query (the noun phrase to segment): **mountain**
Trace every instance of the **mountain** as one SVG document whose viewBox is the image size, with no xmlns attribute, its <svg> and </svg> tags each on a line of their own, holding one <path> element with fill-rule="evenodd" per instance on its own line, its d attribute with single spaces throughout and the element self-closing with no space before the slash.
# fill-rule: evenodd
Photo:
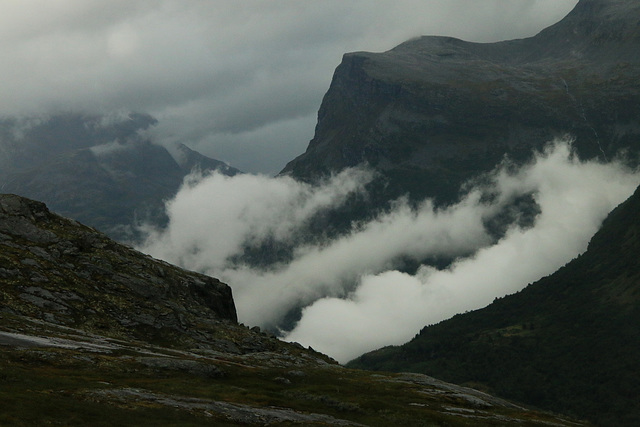
<svg viewBox="0 0 640 427">
<path fill-rule="evenodd" d="M 444 380 L 473 386 L 509 399 L 547 409 L 586 418 L 601 426 L 640 426 L 640 369 L 636 363 L 640 358 L 640 262 L 640 187 L 634 195 L 610 214 L 599 231 L 592 239 L 586 252 L 555 273 L 529 286 L 520 292 L 495 301 L 484 309 L 458 315 L 449 320 L 424 328 L 410 343 L 397 347 L 389 347 L 365 354 L 348 365 L 360 368 L 428 373 Z"/>
<path fill-rule="evenodd" d="M 312 181 L 345 168 L 366 163 L 382 174 L 379 183 L 372 185 L 374 205 L 381 205 L 405 193 L 415 200 L 430 196 L 441 202 L 456 200 L 461 183 L 493 168 L 507 156 L 517 162 L 528 160 L 533 151 L 556 137 L 570 134 L 575 140 L 574 146 L 582 158 L 598 158 L 605 161 L 624 153 L 632 164 L 637 165 L 640 148 L 640 51 L 640 5 L 632 0 L 581 0 L 567 17 L 531 38 L 494 43 L 472 43 L 448 37 L 422 37 L 411 40 L 385 53 L 358 52 L 346 54 L 337 68 L 319 111 L 316 132 L 305 153 L 290 162 L 281 172 L 303 180 Z"/>
<path fill-rule="evenodd" d="M 29 168 L 34 168 L 46 163 L 53 157 L 72 150 L 105 144 L 115 141 L 125 141 L 140 132 L 148 129 L 158 122 L 150 115 L 133 113 L 124 115 L 119 114 L 100 116 L 68 113 L 51 116 L 9 117 L 0 118 L 0 172 L 2 176 Z"/>
<path fill-rule="evenodd" d="M 144 137 L 144 132 L 157 121 L 148 115 L 132 114 L 123 117 L 89 116 L 69 114 L 38 119 L 6 119 L 0 123 L 0 163 L 3 167 L 0 176 L 2 190 L 45 201 L 56 212 L 94 226 L 120 240 L 131 241 L 139 237 L 135 227 L 138 222 L 147 221 L 161 226 L 167 221 L 163 202 L 175 195 L 186 176 L 195 168 L 203 172 L 218 171 L 229 176 L 240 172 L 220 161 L 206 157 L 182 144 L 178 145 L 173 153 Z"/>
<path fill-rule="evenodd" d="M 588 424 L 528 409 L 479 391 L 447 383 L 419 374 L 375 374 L 343 368 L 326 356 L 296 344 L 282 342 L 262 332 L 238 324 L 230 288 L 218 280 L 158 261 L 113 241 L 100 232 L 50 212 L 44 204 L 14 195 L 0 195 L 0 398 L 3 402 L 0 420 L 2 426 L 79 425 L 112 426 L 203 425 L 304 425 L 373 426 L 404 425 L 465 426 L 470 425 L 579 426 Z"/>
</svg>

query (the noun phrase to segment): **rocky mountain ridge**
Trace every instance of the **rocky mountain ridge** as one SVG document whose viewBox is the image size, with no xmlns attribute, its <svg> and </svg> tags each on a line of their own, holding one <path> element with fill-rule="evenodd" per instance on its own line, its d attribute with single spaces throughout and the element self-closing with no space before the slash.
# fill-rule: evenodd
<svg viewBox="0 0 640 427">
<path fill-rule="evenodd" d="M 527 426 L 553 425 L 566 426 L 588 425 L 554 415 L 533 411 L 469 388 L 447 384 L 421 374 L 376 374 L 345 369 L 326 356 L 237 324 L 230 288 L 220 281 L 161 262 L 114 242 L 95 230 L 50 212 L 44 204 L 12 195 L 0 195 L 0 398 L 3 402 L 0 421 L 3 426 L 49 425 L 151 425 L 338 425 L 342 426 L 435 425 L 449 426 L 517 424 Z"/>
<path fill-rule="evenodd" d="M 186 176 L 196 169 L 204 173 L 216 171 L 226 175 L 234 175 L 241 172 L 220 161 L 209 158 L 179 143 L 170 154 L 166 147 L 156 144 L 144 135 L 157 122 L 153 117 L 142 114 L 131 114 L 124 116 L 89 116 L 77 114 L 69 114 L 41 118 L 0 120 L 0 190 L 46 202 L 54 211 L 95 227 L 122 241 L 134 241 L 139 238 L 138 223 L 147 222 L 160 227 L 167 221 L 163 202 L 175 195 Z"/>
<path fill-rule="evenodd" d="M 581 0 L 567 17 L 531 38 L 494 43 L 472 43 L 448 37 L 419 37 L 384 53 L 357 52 L 346 54 L 337 68 L 319 111 L 316 132 L 305 153 L 290 162 L 281 172 L 306 181 L 356 165 L 366 163 L 378 170 L 384 179 L 378 204 L 406 193 L 416 200 L 429 196 L 446 203 L 455 199 L 463 182 L 495 167 L 506 155 L 516 161 L 523 161 L 553 138 L 569 135 L 575 138 L 574 146 L 582 158 L 597 158 L 606 161 L 624 152 L 631 164 L 637 164 L 640 150 L 640 91 L 637 82 L 640 75 L 640 56 L 637 49 L 640 8 L 631 0 Z"/>
</svg>

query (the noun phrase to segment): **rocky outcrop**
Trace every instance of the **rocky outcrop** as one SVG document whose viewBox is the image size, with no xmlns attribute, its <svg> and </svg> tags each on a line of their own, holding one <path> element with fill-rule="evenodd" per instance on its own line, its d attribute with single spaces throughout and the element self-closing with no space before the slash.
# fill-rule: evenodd
<svg viewBox="0 0 640 427">
<path fill-rule="evenodd" d="M 637 84 L 640 74 L 640 6 L 632 0 L 581 0 L 573 11 L 562 21 L 531 38 L 490 44 L 472 43 L 446 37 L 423 37 L 409 41 L 385 53 L 347 53 L 338 67 L 319 111 L 316 132 L 305 153 L 288 164 L 282 172 L 307 180 L 362 163 L 368 163 L 384 175 L 388 183 L 385 189 L 387 198 L 407 193 L 416 198 L 434 196 L 442 200 L 454 199 L 462 181 L 491 169 L 507 155 L 517 161 L 525 160 L 535 150 L 557 136 L 569 135 L 575 138 L 574 146 L 582 157 L 608 160 L 621 153 L 627 153 L 636 164 L 640 147 L 640 88 Z"/>
<path fill-rule="evenodd" d="M 119 337 L 132 337 L 149 340 L 186 339 L 198 340 L 192 328 L 199 323 L 237 322 L 236 312 L 230 288 L 216 279 L 183 270 L 152 258 L 114 242 L 95 230 L 50 212 L 44 204 L 13 195 L 0 195 L 0 301 L 3 312 L 24 315 L 57 324 Z"/>
</svg>

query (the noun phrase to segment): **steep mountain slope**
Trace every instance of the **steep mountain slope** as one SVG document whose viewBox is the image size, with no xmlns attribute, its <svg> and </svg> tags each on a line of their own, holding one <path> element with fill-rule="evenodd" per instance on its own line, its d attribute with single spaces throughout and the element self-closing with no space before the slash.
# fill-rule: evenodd
<svg viewBox="0 0 640 427">
<path fill-rule="evenodd" d="M 288 164 L 282 172 L 308 181 L 365 161 L 382 173 L 387 185 L 377 188 L 377 203 L 408 193 L 416 200 L 428 196 L 443 201 L 455 199 L 461 183 L 478 174 L 490 170 L 507 155 L 516 160 L 526 159 L 532 151 L 555 137 L 567 134 L 575 136 L 575 146 L 582 157 L 607 160 L 624 151 L 636 162 L 640 151 L 640 48 L 640 6 L 634 0 L 582 0 L 566 18 L 532 38 L 489 44 L 471 43 L 448 37 L 423 37 L 409 41 L 385 53 L 347 53 L 338 67 L 319 111 L 316 132 L 305 153 Z"/>
<path fill-rule="evenodd" d="M 134 226 L 138 221 L 149 221 L 159 226 L 165 222 L 164 201 L 175 195 L 184 178 L 195 168 L 205 172 L 216 170 L 229 176 L 240 172 L 220 161 L 208 158 L 182 144 L 177 147 L 173 156 L 163 147 L 152 143 L 139 134 L 156 122 L 149 116 L 136 114 L 108 119 L 104 117 L 69 115 L 22 122 L 6 119 L 0 127 L 0 151 L 4 150 L 0 160 L 3 167 L 0 177 L 0 188 L 5 191 L 44 201 L 55 211 L 95 227 L 120 240 L 136 240 L 138 235 Z"/>
<path fill-rule="evenodd" d="M 233 322 L 237 321 L 234 303 L 228 286 L 206 276 L 184 271 L 165 263 L 153 260 L 127 247 L 119 245 L 93 229 L 51 213 L 44 204 L 11 195 L 1 195 L 0 200 L 0 241 L 2 245 L 0 277 L 2 281 L 2 312 L 26 316 L 91 332 L 100 332 L 116 337 L 142 339 L 152 342 L 155 335 L 178 340 L 196 339 L 202 336 L 203 330 L 196 333 L 189 328 L 205 319 Z"/>
<path fill-rule="evenodd" d="M 484 309 L 456 316 L 449 320 L 425 328 L 410 342 L 402 346 L 385 348 L 362 356 L 349 364 L 353 367 L 428 373 L 442 379 L 462 384 L 471 384 L 504 397 L 548 409 L 588 418 L 598 425 L 619 426 L 636 426 L 640 424 L 640 370 L 636 362 L 640 359 L 640 251 L 640 188 L 632 197 L 612 212 L 592 240 L 587 251 L 554 274 L 535 283 L 518 293 L 496 301 Z"/>
<path fill-rule="evenodd" d="M 3 402 L 0 418 L 2 426 L 81 425 L 103 426 L 212 425 L 325 425 L 358 426 L 419 425 L 452 426 L 517 424 L 527 426 L 553 425 L 564 426 L 586 425 L 527 409 L 471 389 L 448 384 L 423 375 L 380 375 L 345 369 L 323 355 L 237 324 L 230 288 L 219 281 L 163 263 L 114 242 L 97 231 L 51 213 L 44 204 L 12 195 L 0 195 L 0 398 Z"/>
</svg>

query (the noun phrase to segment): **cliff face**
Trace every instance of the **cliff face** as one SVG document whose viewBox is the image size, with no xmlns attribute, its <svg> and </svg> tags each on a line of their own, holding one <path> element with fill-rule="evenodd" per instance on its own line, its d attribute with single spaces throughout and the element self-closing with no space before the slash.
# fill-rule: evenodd
<svg viewBox="0 0 640 427">
<path fill-rule="evenodd" d="M 375 167 L 389 180 L 389 196 L 408 192 L 416 198 L 435 196 L 446 200 L 454 197 L 461 182 L 496 165 L 506 154 L 516 160 L 521 160 L 553 138 L 569 134 L 575 138 L 575 146 L 582 157 L 606 160 L 627 149 L 635 162 L 640 149 L 640 87 L 637 83 L 640 73 L 640 6 L 629 0 L 582 0 L 566 18 L 532 38 L 487 44 L 471 43 L 444 37 L 424 37 L 409 41 L 385 53 L 358 52 L 345 55 L 335 74 L 318 114 L 316 132 L 305 153 L 288 164 L 282 172 L 307 180 L 365 162 Z"/>
<path fill-rule="evenodd" d="M 27 316 L 61 325 L 122 337 L 145 339 L 155 338 L 159 340 L 196 338 L 189 328 L 207 319 L 211 322 L 237 322 L 236 312 L 230 288 L 216 279 L 183 270 L 151 258 L 112 241 L 101 233 L 50 212 L 44 204 L 11 195 L 0 195 L 0 274 L 2 311 Z"/>
</svg>

